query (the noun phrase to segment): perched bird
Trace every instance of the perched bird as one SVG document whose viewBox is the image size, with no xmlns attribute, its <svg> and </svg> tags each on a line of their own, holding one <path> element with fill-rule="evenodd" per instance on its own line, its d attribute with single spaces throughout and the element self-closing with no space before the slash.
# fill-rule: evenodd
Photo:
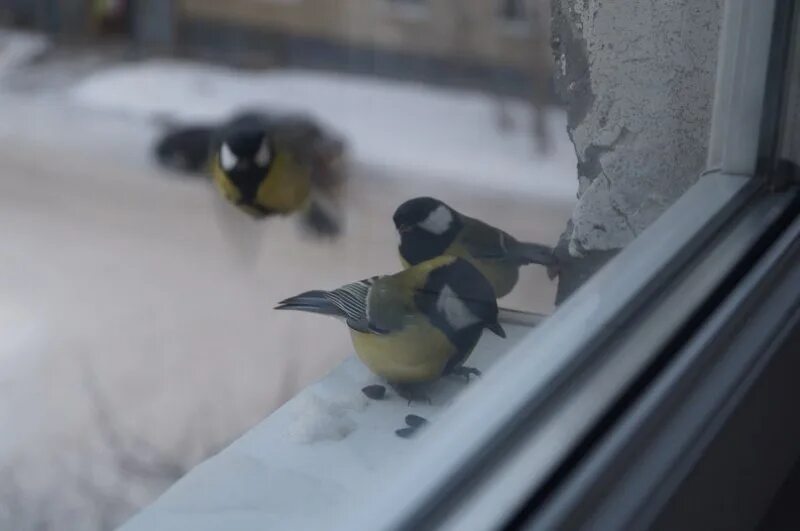
<svg viewBox="0 0 800 531">
<path fill-rule="evenodd" d="M 297 310 L 334 316 L 347 322 L 356 354 L 372 372 L 384 378 L 403 396 L 410 400 L 420 397 L 418 384 L 433 382 L 444 375 L 452 374 L 467 377 L 480 371 L 463 365 L 486 328 L 501 337 L 506 335 L 497 320 L 498 309 L 492 289 L 484 277 L 465 260 L 450 256 L 442 256 L 421 263 L 393 275 L 379 276 L 348 284 L 332 291 L 313 290 L 281 301 L 276 309 Z"/>
<path fill-rule="evenodd" d="M 315 134 L 306 123 L 269 120 L 257 114 L 238 116 L 219 131 L 212 141 L 211 171 L 217 188 L 226 199 L 255 218 L 301 213 L 306 225 L 319 235 L 336 235 L 340 229 L 340 210 L 338 201 L 343 181 L 337 173 L 320 171 L 317 150 L 307 142 Z"/>
<path fill-rule="evenodd" d="M 483 222 L 460 213 L 439 200 L 429 197 L 418 197 L 405 202 L 398 207 L 393 216 L 393 220 L 400 237 L 399 253 L 404 267 L 412 266 L 440 255 L 451 255 L 467 259 L 489 280 L 498 299 L 510 293 L 518 281 L 520 266 L 535 263 L 546 266 L 551 279 L 557 275 L 557 261 L 552 248 L 541 244 L 520 242 L 507 233 Z"/>
</svg>

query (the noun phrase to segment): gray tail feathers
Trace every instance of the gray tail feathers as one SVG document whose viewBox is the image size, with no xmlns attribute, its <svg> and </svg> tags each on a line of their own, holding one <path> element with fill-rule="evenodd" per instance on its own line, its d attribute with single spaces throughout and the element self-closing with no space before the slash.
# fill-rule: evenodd
<svg viewBox="0 0 800 531">
<path fill-rule="evenodd" d="M 486 328 L 496 335 L 502 338 L 506 338 L 506 333 L 500 323 L 496 321 L 497 322 L 486 324 Z"/>
<path fill-rule="evenodd" d="M 279 302 L 275 309 L 282 310 L 292 310 L 309 312 L 340 317 L 346 317 L 344 313 L 341 309 L 330 302 L 326 296 L 327 292 L 320 290 L 312 290 L 284 300 Z"/>
<path fill-rule="evenodd" d="M 559 262 L 556 256 L 553 248 L 542 244 L 522 242 L 517 242 L 511 250 L 512 255 L 523 264 L 531 264 L 533 263 L 542 265 L 546 267 L 549 278 L 552 279 L 559 275 Z"/>
</svg>

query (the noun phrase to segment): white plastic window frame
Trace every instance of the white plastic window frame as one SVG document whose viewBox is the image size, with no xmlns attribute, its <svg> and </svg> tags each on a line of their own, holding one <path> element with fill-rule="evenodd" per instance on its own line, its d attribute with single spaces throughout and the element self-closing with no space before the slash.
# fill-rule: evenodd
<svg viewBox="0 0 800 531">
<path fill-rule="evenodd" d="M 487 374 L 482 384 L 472 387 L 433 427 L 404 473 L 386 491 L 361 505 L 363 509 L 340 529 L 490 529 L 503 524 L 531 492 L 531 486 L 543 483 L 602 413 L 679 328 L 687 312 L 700 305 L 726 271 L 788 201 L 785 197 L 753 214 L 752 224 L 742 225 L 717 248 L 720 229 L 735 220 L 738 213 L 762 192 L 754 177 L 758 160 L 759 136 L 775 1 L 728 0 L 725 5 L 708 160 L 709 172 L 648 229 L 578 291 Z M 650 328 L 637 328 L 620 335 L 619 327 L 649 299 L 658 301 L 648 312 L 660 312 L 660 320 L 645 322 Z M 683 282 L 681 292 L 665 290 L 673 279 L 689 274 L 689 283 Z M 717 253 L 710 258 L 683 271 L 697 256 L 710 250 Z M 601 342 L 606 351 L 598 352 L 596 343 Z"/>
</svg>

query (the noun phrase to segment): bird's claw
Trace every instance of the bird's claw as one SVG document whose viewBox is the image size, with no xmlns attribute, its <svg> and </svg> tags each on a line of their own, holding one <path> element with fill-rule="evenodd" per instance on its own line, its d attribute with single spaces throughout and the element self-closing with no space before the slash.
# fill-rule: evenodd
<svg viewBox="0 0 800 531">
<path fill-rule="evenodd" d="M 429 396 L 421 389 L 415 385 L 392 384 L 392 386 L 399 396 L 406 399 L 408 402 L 408 406 L 411 406 L 412 402 L 419 401 L 423 401 L 432 406 L 432 402 Z"/>
<path fill-rule="evenodd" d="M 432 401 L 427 394 L 419 394 L 421 395 L 416 395 L 412 397 L 402 397 L 407 399 L 407 406 L 411 406 L 415 402 L 425 402 L 428 406 L 432 405 Z"/>
<path fill-rule="evenodd" d="M 463 377 L 468 383 L 473 375 L 474 376 L 478 377 L 482 376 L 482 372 L 478 368 L 463 366 L 459 366 L 461 367 L 454 368 L 451 372 L 452 375 Z"/>
</svg>

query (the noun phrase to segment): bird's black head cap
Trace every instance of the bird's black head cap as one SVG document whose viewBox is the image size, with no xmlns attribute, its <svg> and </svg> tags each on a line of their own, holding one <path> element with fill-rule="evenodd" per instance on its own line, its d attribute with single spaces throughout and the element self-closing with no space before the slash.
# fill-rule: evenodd
<svg viewBox="0 0 800 531">
<path fill-rule="evenodd" d="M 462 219 L 459 213 L 440 200 L 430 197 L 419 197 L 406 201 L 397 208 L 393 216 L 393 221 L 401 239 L 400 248 L 400 254 L 408 262 L 413 265 L 440 255 L 451 245 L 463 225 Z"/>
</svg>

